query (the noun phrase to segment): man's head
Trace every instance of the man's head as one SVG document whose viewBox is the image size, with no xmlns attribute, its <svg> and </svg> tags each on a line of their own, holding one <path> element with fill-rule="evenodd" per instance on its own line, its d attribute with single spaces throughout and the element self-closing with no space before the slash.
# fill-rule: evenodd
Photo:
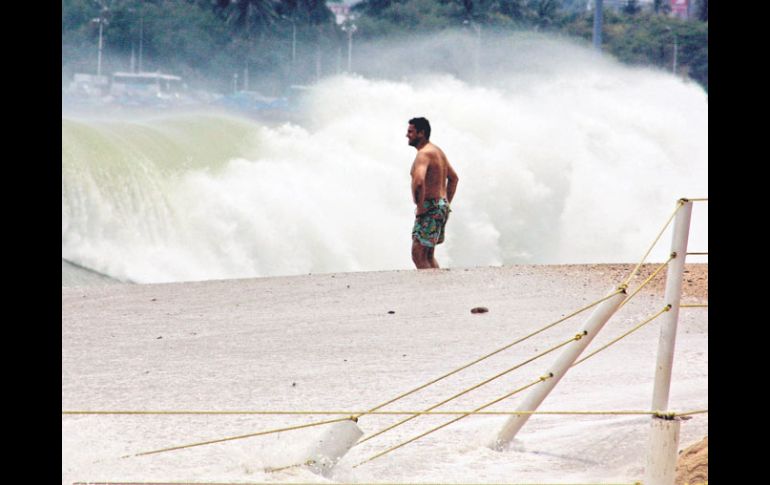
<svg viewBox="0 0 770 485">
<path fill-rule="evenodd" d="M 429 121 L 423 117 L 417 117 L 409 120 L 409 127 L 407 132 L 407 136 L 409 145 L 417 147 L 420 143 L 429 141 L 431 130 Z"/>
</svg>

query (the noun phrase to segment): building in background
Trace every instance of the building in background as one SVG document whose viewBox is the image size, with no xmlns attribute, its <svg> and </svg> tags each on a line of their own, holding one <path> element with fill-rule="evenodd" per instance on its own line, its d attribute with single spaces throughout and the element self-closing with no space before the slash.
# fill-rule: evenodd
<svg viewBox="0 0 770 485">
<path fill-rule="evenodd" d="M 602 4 L 604 9 L 612 9 L 618 11 L 622 10 L 627 4 L 629 0 L 603 0 Z M 637 4 L 644 10 L 652 10 L 654 0 L 637 0 Z M 595 4 L 595 0 L 582 0 L 585 5 L 584 9 L 588 11 L 592 11 Z M 565 2 L 564 5 L 575 5 L 581 2 L 573 1 L 571 2 Z"/>
<path fill-rule="evenodd" d="M 668 1 L 669 15 L 682 19 L 691 19 L 695 17 L 695 7 L 694 9 L 695 0 L 667 0 L 661 3 L 665 4 Z M 588 11 L 592 11 L 595 4 L 595 0 L 565 0 L 563 5 L 567 10 L 584 9 Z M 612 9 L 618 11 L 622 10 L 628 3 L 628 0 L 603 0 L 603 7 L 606 9 Z M 645 11 L 652 11 L 654 8 L 654 0 L 637 0 L 638 6 Z"/>
<path fill-rule="evenodd" d="M 671 15 L 677 17 L 681 19 L 690 19 L 690 0 L 670 0 Z"/>
<path fill-rule="evenodd" d="M 351 17 L 351 8 L 362 0 L 330 0 L 326 2 L 326 6 L 335 14 L 337 24 L 341 25 Z"/>
<path fill-rule="evenodd" d="M 336 18 L 336 22 L 338 25 L 343 23 L 348 16 L 349 18 L 351 5 L 347 3 L 341 1 L 337 2 L 338 1 L 333 2 L 329 1 L 326 4 L 329 9 L 333 12 Z"/>
</svg>

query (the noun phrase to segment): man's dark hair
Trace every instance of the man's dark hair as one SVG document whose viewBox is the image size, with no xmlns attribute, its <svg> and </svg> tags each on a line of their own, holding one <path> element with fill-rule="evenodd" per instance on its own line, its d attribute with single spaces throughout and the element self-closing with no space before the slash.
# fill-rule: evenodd
<svg viewBox="0 0 770 485">
<path fill-rule="evenodd" d="M 417 132 L 424 131 L 426 140 L 429 140 L 431 132 L 431 127 L 429 122 L 426 118 L 422 117 L 417 117 L 409 120 L 409 124 L 413 125 Z"/>
</svg>

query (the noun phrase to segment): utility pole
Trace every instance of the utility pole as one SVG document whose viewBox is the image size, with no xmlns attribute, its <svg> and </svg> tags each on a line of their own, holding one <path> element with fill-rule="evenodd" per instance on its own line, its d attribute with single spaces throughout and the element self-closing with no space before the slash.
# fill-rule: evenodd
<svg viewBox="0 0 770 485">
<path fill-rule="evenodd" d="M 471 24 L 474 28 L 476 32 L 476 40 L 474 60 L 474 66 L 475 82 L 479 84 L 480 78 L 480 64 L 481 42 L 481 33 L 482 29 L 480 24 L 472 23 Z"/>
<path fill-rule="evenodd" d="M 666 26 L 665 29 L 672 34 L 673 38 L 673 49 L 672 68 L 672 72 L 675 76 L 677 71 L 678 51 L 678 39 L 676 33 L 670 26 Z"/>
<path fill-rule="evenodd" d="M 677 65 L 678 47 L 678 43 L 676 34 L 674 34 L 674 47 L 673 60 L 673 64 L 672 68 L 673 74 L 676 74 L 677 70 Z"/>
<path fill-rule="evenodd" d="M 347 32 L 348 36 L 348 55 L 347 72 L 352 72 L 352 41 L 353 35 L 356 31 L 357 27 L 352 21 L 352 17 L 349 17 L 343 25 L 342 28 L 343 31 Z"/>
<path fill-rule="evenodd" d="M 476 34 L 475 40 L 474 55 L 474 79 L 477 84 L 480 79 L 480 61 L 481 41 L 481 37 L 482 29 L 480 24 L 478 24 L 472 20 L 464 20 L 462 25 L 468 25 L 472 27 Z"/>
<path fill-rule="evenodd" d="M 138 71 L 143 72 L 142 68 L 143 40 L 143 11 L 140 15 L 140 33 L 139 44 L 138 67 Z"/>
<path fill-rule="evenodd" d="M 97 60 L 97 76 L 101 76 L 102 68 L 103 37 L 103 30 L 104 26 L 109 24 L 107 17 L 107 13 L 109 12 L 109 8 L 101 1 L 97 3 L 102 7 L 98 17 L 91 20 L 92 23 L 98 23 L 99 25 L 98 55 Z"/>
<path fill-rule="evenodd" d="M 106 21 L 100 13 L 100 17 L 92 19 L 92 22 L 99 23 L 99 35 L 98 46 L 97 69 L 97 76 L 101 76 L 102 66 L 102 61 L 103 39 L 103 26 Z"/>
<path fill-rule="evenodd" d="M 593 46 L 597 51 L 601 52 L 602 36 L 603 12 L 603 0 L 594 0 L 594 9 L 593 40 Z"/>
</svg>

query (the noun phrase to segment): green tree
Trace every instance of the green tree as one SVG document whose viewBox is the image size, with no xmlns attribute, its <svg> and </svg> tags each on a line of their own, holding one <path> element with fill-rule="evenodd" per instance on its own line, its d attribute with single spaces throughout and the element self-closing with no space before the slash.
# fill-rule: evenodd
<svg viewBox="0 0 770 485">
<path fill-rule="evenodd" d="M 352 6 L 352 9 L 355 13 L 376 18 L 381 16 L 384 11 L 391 7 L 395 0 L 364 0 Z"/>
<path fill-rule="evenodd" d="M 653 10 L 655 14 L 666 14 L 670 13 L 671 9 L 670 2 L 667 0 L 653 0 Z"/>
<path fill-rule="evenodd" d="M 264 34 L 278 18 L 278 8 L 279 2 L 275 0 L 214 0 L 214 11 L 223 17 L 228 25 L 234 26 L 237 31 L 245 32 L 248 37 L 255 34 Z"/>
<path fill-rule="evenodd" d="M 432 32 L 448 28 L 461 26 L 464 18 L 460 6 L 455 2 L 428 0 L 376 0 L 370 5 L 370 0 L 366 0 L 353 7 L 353 11 L 357 15 L 356 24 L 359 30 L 358 35 L 364 38 L 372 38 L 396 36 L 400 33 L 421 33 Z"/>
<path fill-rule="evenodd" d="M 304 23 L 310 26 L 316 26 L 334 21 L 334 16 L 323 0 L 284 0 L 278 4 L 276 11 L 280 16 Z"/>
<path fill-rule="evenodd" d="M 335 23 L 333 15 L 321 0 L 62 0 L 62 74 L 76 72 L 95 72 L 99 29 L 93 18 L 108 15 L 110 22 L 104 29 L 104 71 L 127 69 L 130 53 L 137 50 L 141 36 L 145 68 L 176 70 L 189 78 L 216 71 L 231 87 L 233 72 L 255 68 L 252 72 L 273 73 L 292 82 L 316 77 L 316 63 L 323 55 L 336 57 L 344 47 L 346 36 Z M 464 26 L 483 36 L 483 28 L 555 30 L 591 41 L 593 14 L 585 8 L 588 0 L 364 0 L 353 7 L 359 38 L 402 36 L 406 33 L 427 33 Z M 607 8 L 605 13 L 603 49 L 623 62 L 671 69 L 675 38 L 678 51 L 677 64 L 708 90 L 708 23 L 707 0 L 696 0 L 696 16 L 700 21 L 684 21 L 664 15 L 669 4 L 663 0 L 656 0 L 653 6 L 660 14 L 638 11 L 638 0 L 628 0 L 622 12 Z M 296 55 L 311 62 L 289 63 L 296 48 Z M 337 63 L 325 61 L 327 67 Z"/>
<path fill-rule="evenodd" d="M 561 6 L 561 0 L 530 0 L 528 6 L 532 21 L 532 22 L 538 30 L 547 29 L 558 22 L 560 16 Z"/>
<path fill-rule="evenodd" d="M 696 7 L 697 17 L 699 21 L 708 22 L 708 0 L 696 0 Z"/>
<path fill-rule="evenodd" d="M 250 66 L 255 63 L 258 69 L 267 65 L 273 65 L 275 52 L 266 48 L 266 40 L 272 26 L 279 18 L 278 8 L 279 4 L 278 0 L 214 0 L 213 8 L 216 14 L 221 17 L 232 30 L 233 38 L 233 47 L 240 55 L 243 68 L 242 81 L 246 87 L 250 81 Z"/>
<path fill-rule="evenodd" d="M 624 14 L 632 16 L 637 14 L 641 11 L 641 7 L 638 2 L 638 0 L 627 0 L 622 9 Z"/>
</svg>

